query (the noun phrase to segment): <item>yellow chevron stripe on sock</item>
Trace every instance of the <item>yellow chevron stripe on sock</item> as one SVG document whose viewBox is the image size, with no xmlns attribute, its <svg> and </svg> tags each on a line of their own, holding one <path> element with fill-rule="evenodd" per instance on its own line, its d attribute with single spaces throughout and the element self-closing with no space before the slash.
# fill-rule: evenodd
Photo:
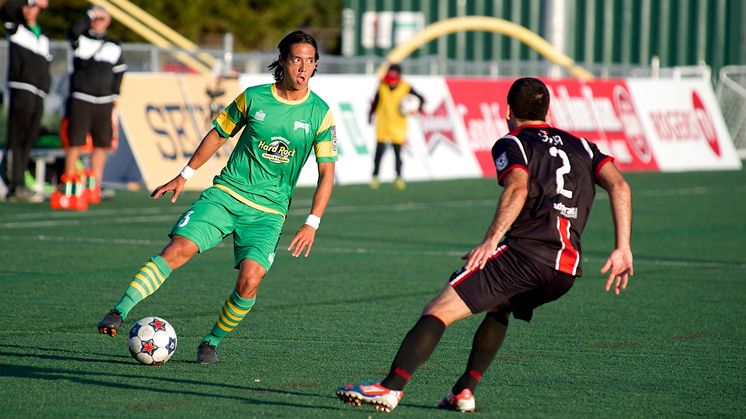
<svg viewBox="0 0 746 419">
<path fill-rule="evenodd" d="M 141 270 L 139 273 L 135 275 L 135 279 L 140 281 L 141 284 L 148 288 L 148 295 L 154 294 L 155 290 L 150 278 L 145 275 Z"/>
<path fill-rule="evenodd" d="M 222 311 L 221 309 L 221 314 L 218 321 L 222 322 L 228 326 L 236 327 L 238 324 L 242 319 L 243 318 L 236 319 L 236 321 L 231 321 L 229 320 L 227 315 L 225 314 L 227 313 L 225 307 L 223 307 Z"/>
<path fill-rule="evenodd" d="M 225 302 L 230 308 L 232 311 L 239 315 L 243 315 L 245 316 L 251 309 L 252 308 L 244 309 L 240 309 L 236 306 L 229 299 Z"/>
<path fill-rule="evenodd" d="M 230 332 L 234 329 L 232 328 L 226 328 L 226 327 L 222 325 L 220 321 L 216 322 L 216 323 L 218 327 L 219 327 L 226 332 Z"/>
<path fill-rule="evenodd" d="M 137 290 L 141 295 L 144 300 L 149 294 L 145 291 L 145 290 L 138 282 L 134 281 L 132 281 L 129 286 Z"/>
<path fill-rule="evenodd" d="M 149 261 L 144 265 L 147 267 L 151 270 L 154 275 L 153 275 L 157 281 L 159 286 L 165 281 L 165 279 L 161 273 L 159 269 L 155 263 Z"/>
</svg>

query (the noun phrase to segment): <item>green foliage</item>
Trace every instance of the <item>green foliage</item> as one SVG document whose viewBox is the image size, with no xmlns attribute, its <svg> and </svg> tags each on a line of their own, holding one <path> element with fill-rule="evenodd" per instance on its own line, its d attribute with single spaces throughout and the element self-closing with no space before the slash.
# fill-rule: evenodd
<svg viewBox="0 0 746 419">
<path fill-rule="evenodd" d="M 304 29 L 315 35 L 324 50 L 333 53 L 337 51 L 339 43 L 338 37 L 342 4 L 341 0 L 285 0 L 277 2 L 242 0 L 233 1 L 223 0 L 161 0 L 147 1 L 139 0 L 134 3 L 192 41 L 204 47 L 220 47 L 223 33 L 230 32 L 234 34 L 236 51 L 247 51 L 254 50 L 273 51 L 281 38 L 287 33 L 296 29 Z M 90 3 L 84 0 L 56 0 L 50 2 L 50 7 L 41 15 L 40 22 L 52 39 L 64 39 L 68 26 L 82 15 Z M 121 23 L 114 21 L 110 29 L 111 35 L 126 42 L 143 42 L 144 40 Z"/>
</svg>

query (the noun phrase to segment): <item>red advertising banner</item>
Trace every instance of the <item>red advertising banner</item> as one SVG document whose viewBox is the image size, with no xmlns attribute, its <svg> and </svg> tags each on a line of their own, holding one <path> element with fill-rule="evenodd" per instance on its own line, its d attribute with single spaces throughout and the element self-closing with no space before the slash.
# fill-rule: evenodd
<svg viewBox="0 0 746 419">
<path fill-rule="evenodd" d="M 626 83 L 624 79 L 611 79 L 587 82 L 564 79 L 560 80 L 544 80 L 550 90 L 551 98 L 548 120 L 550 124 L 596 143 L 602 151 L 614 157 L 619 168 L 628 171 L 658 171 L 658 166 Z M 463 122 L 468 139 L 485 176 L 494 176 L 495 170 L 491 155 L 491 148 L 495 141 L 509 132 L 506 121 L 507 109 L 506 97 L 513 79 L 494 80 L 445 78 L 455 106 Z"/>
</svg>

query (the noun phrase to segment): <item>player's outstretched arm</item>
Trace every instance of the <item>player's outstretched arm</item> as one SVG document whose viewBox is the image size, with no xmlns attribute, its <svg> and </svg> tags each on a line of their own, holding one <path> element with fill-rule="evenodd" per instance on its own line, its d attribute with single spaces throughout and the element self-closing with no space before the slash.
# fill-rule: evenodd
<svg viewBox="0 0 746 419">
<path fill-rule="evenodd" d="M 174 192 L 170 203 L 175 203 L 184 187 L 187 179 L 192 173 L 198 169 L 226 142 L 227 138 L 223 138 L 218 134 L 217 130 L 213 128 L 201 141 L 185 168 L 180 174 L 167 183 L 156 188 L 151 194 L 152 199 L 157 199 L 169 192 Z"/>
<path fill-rule="evenodd" d="M 306 222 L 298 230 L 288 246 L 288 250 L 292 252 L 292 256 L 297 257 L 305 250 L 304 257 L 308 257 L 310 253 L 315 237 L 316 231 L 319 226 L 320 220 L 325 210 L 332 193 L 334 178 L 335 162 L 323 162 L 318 164 L 318 169 L 319 175 L 316 189 L 313 198 L 311 212 Z"/>
<path fill-rule="evenodd" d="M 619 171 L 613 163 L 607 163 L 601 169 L 597 177 L 597 183 L 605 189 L 609 195 L 613 220 L 615 229 L 615 248 L 611 253 L 601 270 L 603 274 L 609 273 L 604 290 L 609 291 L 613 286 L 615 295 L 619 295 L 621 291 L 625 289 L 628 283 L 629 277 L 633 275 L 633 257 L 631 249 L 631 227 L 632 219 L 631 192 L 629 186 Z"/>
<path fill-rule="evenodd" d="M 474 248 L 463 257 L 467 261 L 465 265 L 465 270 L 470 270 L 478 266 L 480 270 L 483 269 L 489 258 L 495 251 L 500 241 L 518 216 L 523 208 L 528 195 L 528 183 L 529 177 L 527 172 L 523 170 L 513 170 L 508 172 L 504 179 L 505 188 L 500 198 L 496 212 L 492 222 L 485 235 L 484 241 Z"/>
</svg>

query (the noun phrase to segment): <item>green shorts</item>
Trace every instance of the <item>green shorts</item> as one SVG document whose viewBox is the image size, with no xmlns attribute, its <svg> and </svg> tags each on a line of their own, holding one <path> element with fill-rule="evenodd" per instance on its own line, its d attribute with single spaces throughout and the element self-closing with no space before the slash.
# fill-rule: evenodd
<svg viewBox="0 0 746 419">
<path fill-rule="evenodd" d="M 203 252 L 217 245 L 228 235 L 233 235 L 235 269 L 238 269 L 242 260 L 248 258 L 257 262 L 268 271 L 273 263 L 284 220 L 282 216 L 258 210 L 238 201 L 227 193 L 214 187 L 205 190 L 200 196 L 182 215 L 174 226 L 170 234 L 182 236 L 192 241 L 198 246 L 199 252 Z"/>
</svg>

